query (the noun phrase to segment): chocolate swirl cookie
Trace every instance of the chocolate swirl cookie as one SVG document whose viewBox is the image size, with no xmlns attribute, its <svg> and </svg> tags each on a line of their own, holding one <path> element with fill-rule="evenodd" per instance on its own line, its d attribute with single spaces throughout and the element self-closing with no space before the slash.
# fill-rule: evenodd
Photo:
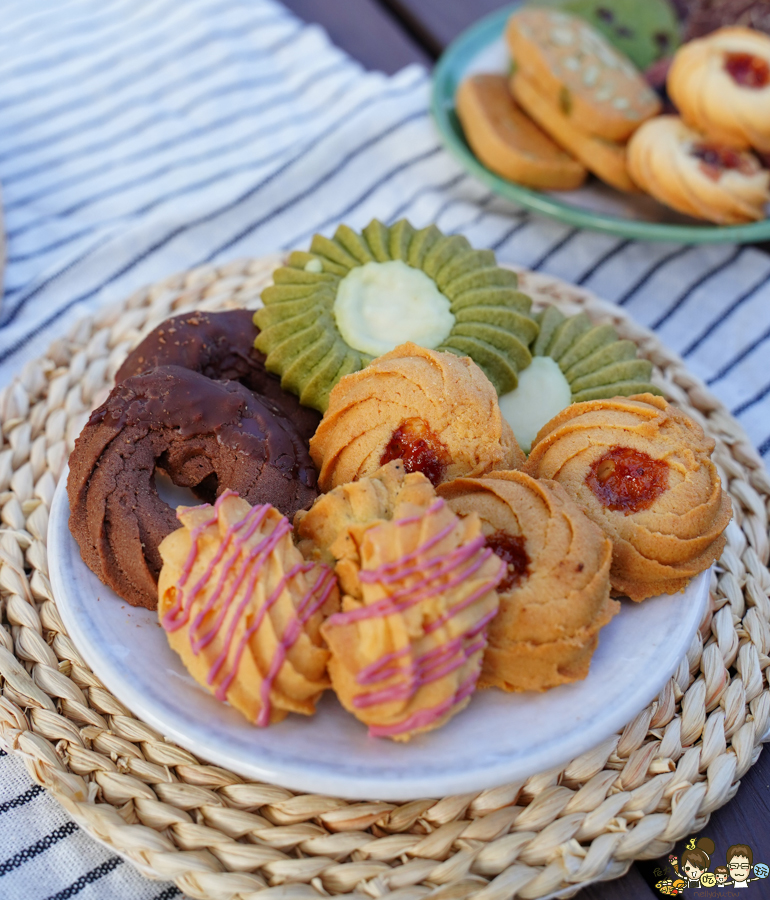
<svg viewBox="0 0 770 900">
<path fill-rule="evenodd" d="M 212 379 L 238 381 L 254 392 L 269 399 L 294 425 L 301 436 L 307 441 L 313 435 L 321 418 L 318 412 L 300 404 L 295 396 L 281 388 L 280 379 L 265 368 L 265 356 L 253 346 L 260 332 L 253 322 L 253 312 L 245 308 L 218 312 L 190 312 L 173 317 L 163 322 L 145 337 L 128 356 L 116 374 L 116 383 L 161 365 L 175 365 L 198 372 Z"/>
<path fill-rule="evenodd" d="M 158 544 L 178 526 L 174 512 L 158 495 L 154 479 L 156 468 L 165 472 L 176 485 L 190 488 L 208 502 L 229 488 L 251 503 L 270 503 L 288 517 L 311 504 L 316 496 L 316 474 L 304 445 L 291 423 L 267 400 L 258 397 L 236 381 L 218 382 L 178 366 L 163 366 L 125 380 L 114 388 L 105 403 L 94 411 L 71 452 L 67 487 L 71 509 L 70 528 L 90 569 L 130 604 L 154 609 L 157 604 L 157 581 L 161 566 Z"/>
</svg>

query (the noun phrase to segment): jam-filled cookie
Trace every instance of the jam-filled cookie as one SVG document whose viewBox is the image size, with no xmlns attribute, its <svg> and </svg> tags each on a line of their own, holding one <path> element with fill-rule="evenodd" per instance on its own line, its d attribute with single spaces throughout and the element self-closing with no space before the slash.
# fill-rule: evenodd
<svg viewBox="0 0 770 900">
<path fill-rule="evenodd" d="M 594 136 L 583 130 L 558 106 L 550 102 L 538 89 L 537 85 L 520 72 L 516 72 L 511 79 L 511 89 L 516 100 L 547 134 L 577 158 L 587 169 L 609 185 L 626 192 L 633 192 L 638 190 L 628 173 L 625 145 Z"/>
<path fill-rule="evenodd" d="M 492 250 L 474 250 L 462 235 L 445 236 L 433 225 L 417 231 L 404 219 L 389 227 L 374 219 L 360 234 L 342 224 L 331 239 L 315 234 L 308 252 L 293 252 L 285 266 L 273 272 L 274 283 L 262 292 L 264 307 L 256 312 L 253 319 L 261 331 L 256 340 L 257 349 L 266 354 L 266 369 L 280 375 L 282 387 L 297 394 L 303 404 L 325 412 L 332 387 L 345 375 L 360 370 L 372 360 L 408 340 L 426 348 L 471 356 L 501 393 L 515 386 L 518 372 L 530 363 L 528 345 L 538 330 L 529 312 L 531 300 L 519 291 L 516 273 L 497 266 Z"/>
<path fill-rule="evenodd" d="M 494 387 L 471 359 L 425 349 L 413 344 L 406 344 L 379 358 L 361 371 L 344 377 L 331 392 L 329 407 L 310 444 L 311 457 L 320 470 L 319 486 L 324 491 L 374 473 L 381 466 L 394 459 L 403 459 L 407 472 L 421 471 L 434 485 L 461 475 L 480 475 L 495 469 L 519 468 L 524 458 L 511 429 L 501 414 Z"/>
<path fill-rule="evenodd" d="M 325 616 L 337 610 L 339 599 L 335 576 L 329 567 L 305 561 L 293 543 L 291 523 L 269 504 L 252 506 L 228 490 L 212 505 L 177 509 L 181 527 L 166 537 L 159 547 L 163 563 L 159 580 L 158 616 L 170 643 L 194 678 L 221 700 L 226 700 L 250 721 L 263 726 L 282 720 L 291 711 L 311 716 L 322 691 L 330 686 L 326 673 L 329 654 L 321 639 L 320 628 Z"/>
<path fill-rule="evenodd" d="M 660 111 L 660 101 L 627 57 L 620 53 L 584 20 L 560 11 L 534 6 L 527 6 L 511 15 L 506 30 L 506 36 L 517 71 L 533 84 L 550 104 L 557 107 L 584 132 L 613 141 L 624 141 L 647 119 Z"/>
<path fill-rule="evenodd" d="M 710 458 L 714 443 L 696 422 L 658 396 L 644 394 L 633 397 L 590 401 L 569 406 L 541 429 L 524 468 L 531 476 L 556 480 L 613 541 L 612 589 L 637 601 L 659 594 L 677 592 L 719 557 L 725 544 L 724 531 L 731 517 L 730 497 L 723 492 L 717 470 Z"/>
<path fill-rule="evenodd" d="M 764 218 L 770 197 L 770 170 L 764 169 L 753 153 L 720 144 L 689 128 L 678 116 L 661 116 L 644 124 L 630 140 L 628 151 L 629 171 L 637 184 L 661 202 L 691 216 L 722 224 L 739 224 Z"/>
<path fill-rule="evenodd" d="M 488 546 L 506 563 L 506 572 L 497 588 L 500 598 L 500 612 L 490 624 L 479 687 L 495 686 L 507 691 L 544 690 L 586 677 L 601 628 L 620 610 L 620 604 L 610 599 L 609 573 L 612 555 L 612 543 L 555 481 L 537 480 L 521 472 L 499 472 L 479 479 L 461 478 L 439 486 L 438 491 L 457 515 L 478 514 Z"/>
<path fill-rule="evenodd" d="M 667 86 L 669 94 L 687 123 L 716 143 L 739 148 L 752 147 L 763 152 L 770 152 L 770 36 L 748 28 L 728 26 L 700 39 L 691 41 L 678 49 L 668 75 Z"/>
<path fill-rule="evenodd" d="M 324 622 L 321 631 L 330 651 L 329 672 L 334 690 L 343 706 L 369 727 L 370 734 L 404 742 L 420 732 L 437 728 L 467 705 L 476 686 L 487 641 L 485 631 L 499 609 L 496 588 L 505 567 L 486 545 L 477 515 L 459 519 L 421 473 L 406 474 L 402 463 L 394 461 L 371 477 L 334 489 L 296 520 L 301 550 L 316 558 L 334 560 L 342 594 L 342 609 Z"/>
<path fill-rule="evenodd" d="M 476 155 L 488 168 L 505 178 L 532 188 L 547 190 L 572 190 L 580 186 L 587 175 L 583 165 L 563 150 L 516 106 L 504 75 L 481 74 L 468 77 L 458 88 L 456 103 L 457 114 L 468 142 Z"/>
</svg>

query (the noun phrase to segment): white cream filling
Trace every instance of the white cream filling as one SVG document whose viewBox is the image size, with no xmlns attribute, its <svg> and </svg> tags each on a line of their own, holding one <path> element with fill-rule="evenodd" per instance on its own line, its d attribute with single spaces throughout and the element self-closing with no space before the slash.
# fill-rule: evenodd
<svg viewBox="0 0 770 900">
<path fill-rule="evenodd" d="M 571 403 L 571 389 L 557 362 L 549 357 L 538 356 L 533 358 L 531 364 L 519 374 L 517 388 L 499 397 L 499 404 L 504 418 L 510 425 L 522 450 L 529 451 L 540 428 L 563 409 Z"/>
<path fill-rule="evenodd" d="M 408 341 L 428 349 L 434 349 L 446 339 L 455 323 L 455 318 L 450 309 L 450 302 L 425 273 L 398 260 L 380 263 L 374 261 L 353 269 L 340 282 L 333 310 L 337 325 L 346 343 L 355 349 L 377 357 Z"/>
</svg>

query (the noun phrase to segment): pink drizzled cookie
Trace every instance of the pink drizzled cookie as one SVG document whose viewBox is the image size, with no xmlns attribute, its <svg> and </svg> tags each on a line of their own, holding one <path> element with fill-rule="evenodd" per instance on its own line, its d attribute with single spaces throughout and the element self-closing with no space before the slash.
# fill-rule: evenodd
<svg viewBox="0 0 770 900">
<path fill-rule="evenodd" d="M 329 567 L 305 561 L 292 542 L 290 522 L 268 503 L 253 507 L 228 490 L 212 505 L 178 509 L 177 514 L 182 526 L 159 545 L 163 563 L 159 583 L 159 617 L 170 643 L 194 678 L 221 700 L 227 700 L 248 719 L 262 726 L 282 720 L 289 711 L 313 714 L 317 698 L 329 684 L 326 675 L 327 652 L 319 633 L 324 616 L 338 607 L 338 594 L 335 576 Z"/>
<path fill-rule="evenodd" d="M 321 629 L 330 651 L 329 674 L 341 704 L 369 727 L 369 734 L 403 741 L 437 727 L 466 706 L 476 686 L 487 641 L 487 627 L 498 610 L 497 586 L 505 567 L 486 545 L 477 516 L 460 520 L 436 494 L 428 479 L 420 473 L 405 474 L 401 461 L 389 463 L 372 476 L 334 489 L 296 519 L 302 551 L 311 559 L 333 560 L 343 593 L 342 611 L 328 618 Z"/>
</svg>

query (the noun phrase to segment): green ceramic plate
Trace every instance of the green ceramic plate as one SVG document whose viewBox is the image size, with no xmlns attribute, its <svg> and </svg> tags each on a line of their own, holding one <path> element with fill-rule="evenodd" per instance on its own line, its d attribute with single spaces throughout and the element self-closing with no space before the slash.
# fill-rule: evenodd
<svg viewBox="0 0 770 900">
<path fill-rule="evenodd" d="M 444 143 L 460 164 L 495 192 L 521 206 L 572 225 L 636 239 L 694 244 L 712 242 L 740 243 L 770 240 L 770 220 L 737 226 L 715 226 L 702 223 L 668 209 L 647 196 L 622 194 L 592 178 L 581 189 L 571 192 L 544 192 L 532 190 L 504 179 L 492 172 L 477 160 L 467 144 L 455 111 L 455 96 L 458 85 L 466 75 L 476 72 L 507 72 L 510 65 L 503 34 L 508 15 L 521 4 L 514 3 L 482 19 L 458 37 L 447 49 L 435 67 L 431 105 L 433 115 Z"/>
</svg>

